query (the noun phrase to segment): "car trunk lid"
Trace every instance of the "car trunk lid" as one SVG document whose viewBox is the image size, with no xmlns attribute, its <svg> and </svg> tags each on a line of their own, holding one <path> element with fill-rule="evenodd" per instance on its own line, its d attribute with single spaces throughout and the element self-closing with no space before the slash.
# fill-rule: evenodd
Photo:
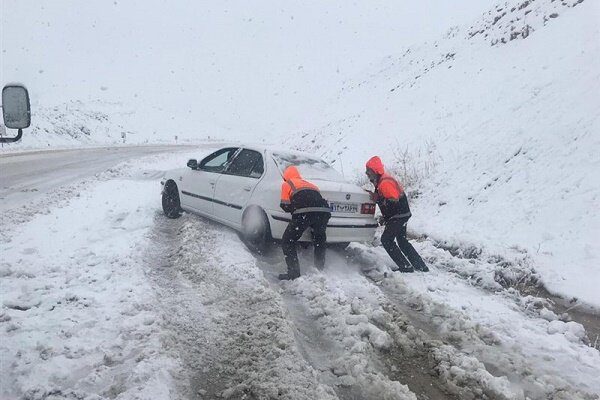
<svg viewBox="0 0 600 400">
<path fill-rule="evenodd" d="M 319 187 L 322 197 L 327 200 L 332 211 L 332 216 L 339 217 L 363 217 L 367 215 L 362 213 L 363 209 L 363 204 L 373 204 L 368 193 L 364 190 L 353 184 L 342 182 L 335 182 L 316 179 L 312 179 L 311 182 Z"/>
</svg>

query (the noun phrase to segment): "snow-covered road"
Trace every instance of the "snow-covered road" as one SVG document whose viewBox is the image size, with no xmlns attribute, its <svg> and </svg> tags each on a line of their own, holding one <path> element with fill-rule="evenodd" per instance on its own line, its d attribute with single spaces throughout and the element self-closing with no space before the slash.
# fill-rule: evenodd
<svg viewBox="0 0 600 400">
<path fill-rule="evenodd" d="M 44 151 L 35 151 L 19 153 L 8 153 L 0 155 L 0 171 L 2 182 L 0 186 L 0 213 L 27 203 L 53 189 L 71 183 L 104 171 L 121 162 L 146 155 L 179 150 L 185 146 L 133 146 L 92 148 Z"/>
<path fill-rule="evenodd" d="M 600 353 L 582 325 L 554 312 L 551 301 L 519 290 L 518 283 L 530 276 L 528 263 L 481 254 L 473 259 L 446 249 L 428 238 L 414 242 L 431 267 L 431 272 L 405 275 L 390 272 L 388 258 L 380 247 L 354 243 L 345 251 L 330 251 L 325 273 L 312 268 L 310 250 L 300 251 L 303 276 L 296 281 L 280 283 L 274 277 L 285 268 L 279 249 L 260 257 L 248 252 L 233 231 L 190 214 L 171 221 L 160 213 L 159 180 L 164 170 L 182 165 L 190 157 L 200 158 L 207 148 L 184 154 L 148 155 L 100 170 L 38 195 L 35 208 L 3 211 L 0 244 L 1 307 L 0 314 L 0 399 L 69 399 L 73 398 L 158 399 L 266 398 L 305 399 L 599 399 Z"/>
</svg>

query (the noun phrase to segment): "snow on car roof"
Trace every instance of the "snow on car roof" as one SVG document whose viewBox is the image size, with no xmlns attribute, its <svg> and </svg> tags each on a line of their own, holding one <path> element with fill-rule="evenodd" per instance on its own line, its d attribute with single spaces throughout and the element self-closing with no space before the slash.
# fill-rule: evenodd
<svg viewBox="0 0 600 400">
<path fill-rule="evenodd" d="M 279 147 L 275 145 L 245 144 L 239 144 L 239 146 L 245 148 L 261 152 L 266 152 L 272 155 L 274 153 L 282 153 L 293 155 L 301 156 L 306 158 L 310 158 L 318 160 L 322 160 L 322 158 L 318 155 L 302 151 L 289 149 L 290 148 Z"/>
<path fill-rule="evenodd" d="M 345 180 L 341 174 L 319 156 L 311 153 L 299 151 L 273 145 L 249 144 L 238 144 L 240 147 L 261 152 L 266 152 L 268 156 L 273 158 L 281 172 L 289 165 L 294 165 L 298 167 L 302 176 L 309 179 L 316 179 L 339 182 L 344 182 Z"/>
</svg>

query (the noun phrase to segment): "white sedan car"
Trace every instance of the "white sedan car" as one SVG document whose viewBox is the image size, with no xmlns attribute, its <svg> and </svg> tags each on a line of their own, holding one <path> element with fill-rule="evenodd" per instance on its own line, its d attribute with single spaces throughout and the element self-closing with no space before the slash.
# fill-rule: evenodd
<svg viewBox="0 0 600 400">
<path fill-rule="evenodd" d="M 168 171 L 162 181 L 162 204 L 164 213 L 171 218 L 178 218 L 182 210 L 193 212 L 228 226 L 240 232 L 247 243 L 256 250 L 261 250 L 274 239 L 280 240 L 292 216 L 280 208 L 280 189 L 283 182 L 282 173 L 288 165 L 295 165 L 305 179 L 317 185 L 333 211 L 327 227 L 327 243 L 343 243 L 355 241 L 363 242 L 372 240 L 377 225 L 374 217 L 375 205 L 367 192 L 356 185 L 347 182 L 340 174 L 324 161 L 310 154 L 255 146 L 223 147 L 199 161 L 193 159 L 189 160 L 186 168 Z M 307 230 L 299 241 L 311 241 L 311 233 Z"/>
</svg>

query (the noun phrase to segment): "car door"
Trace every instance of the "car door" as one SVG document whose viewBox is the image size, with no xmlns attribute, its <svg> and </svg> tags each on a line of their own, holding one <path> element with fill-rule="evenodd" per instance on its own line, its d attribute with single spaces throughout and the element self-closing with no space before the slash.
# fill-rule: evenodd
<svg viewBox="0 0 600 400">
<path fill-rule="evenodd" d="M 191 170 L 186 174 L 182 187 L 182 204 L 189 207 L 198 212 L 208 216 L 213 216 L 214 208 L 213 200 L 216 183 L 239 150 L 237 147 L 229 147 L 218 150 L 201 160 L 197 169 Z"/>
<path fill-rule="evenodd" d="M 247 149 L 242 149 L 228 166 L 226 170 L 217 181 L 214 198 L 214 213 L 216 217 L 225 221 L 229 224 L 237 227 L 241 226 L 242 210 L 248 202 L 252 195 L 253 191 L 263 174 L 264 170 L 264 162 L 262 154 L 258 151 Z"/>
</svg>

